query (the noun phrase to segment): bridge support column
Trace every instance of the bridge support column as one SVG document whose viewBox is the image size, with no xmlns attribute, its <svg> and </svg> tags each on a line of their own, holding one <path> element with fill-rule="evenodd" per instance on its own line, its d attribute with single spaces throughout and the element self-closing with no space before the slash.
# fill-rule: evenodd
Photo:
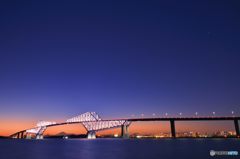
<svg viewBox="0 0 240 159">
<path fill-rule="evenodd" d="M 21 138 L 20 137 L 20 133 L 17 133 L 17 139 Z"/>
<path fill-rule="evenodd" d="M 26 139 L 32 139 L 32 135 L 27 133 L 26 135 Z"/>
<path fill-rule="evenodd" d="M 175 124 L 175 121 L 174 120 L 170 120 L 171 132 L 171 137 L 176 138 Z"/>
<path fill-rule="evenodd" d="M 87 134 L 87 138 L 90 139 L 96 139 L 96 132 L 94 131 L 89 131 Z"/>
<path fill-rule="evenodd" d="M 236 134 L 237 137 L 240 137 L 239 123 L 237 118 L 236 120 L 235 118 L 234 122 Z"/>
<path fill-rule="evenodd" d="M 44 134 L 44 132 L 47 128 L 47 126 L 38 127 L 40 128 L 38 131 L 36 135 L 36 139 L 44 139 L 43 132 Z"/>
<path fill-rule="evenodd" d="M 128 125 L 123 124 L 121 127 L 121 134 L 122 138 L 129 138 L 128 129 Z"/>
<path fill-rule="evenodd" d="M 42 134 L 37 134 L 36 137 L 36 139 L 43 139 L 44 138 Z"/>
<path fill-rule="evenodd" d="M 20 138 L 23 139 L 24 137 L 24 132 L 21 132 Z"/>
</svg>

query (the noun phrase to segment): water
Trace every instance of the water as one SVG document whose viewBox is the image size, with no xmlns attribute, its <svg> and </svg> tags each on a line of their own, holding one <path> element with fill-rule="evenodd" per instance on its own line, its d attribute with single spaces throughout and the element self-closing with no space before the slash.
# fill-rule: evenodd
<svg viewBox="0 0 240 159">
<path fill-rule="evenodd" d="M 234 150 L 240 152 L 240 139 L 163 139 L 159 140 L 151 139 L 100 139 L 93 140 L 81 139 L 71 139 L 67 140 L 59 139 L 45 139 L 43 140 L 0 140 L 0 159 L 197 159 L 220 158 L 224 159 L 231 158 L 240 158 L 240 156 L 222 156 L 212 157 L 208 154 L 210 150 L 219 150 L 224 151 Z"/>
</svg>

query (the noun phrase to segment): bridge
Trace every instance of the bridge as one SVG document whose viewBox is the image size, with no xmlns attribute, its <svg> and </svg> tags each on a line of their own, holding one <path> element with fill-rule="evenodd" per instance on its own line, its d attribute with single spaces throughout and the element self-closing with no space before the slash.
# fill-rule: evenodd
<svg viewBox="0 0 240 159">
<path fill-rule="evenodd" d="M 87 137 L 88 139 L 92 139 L 96 138 L 96 132 L 108 129 L 116 128 L 121 127 L 121 136 L 124 138 L 128 138 L 129 136 L 128 132 L 128 128 L 132 122 L 145 121 L 169 121 L 171 130 L 171 134 L 172 138 L 176 138 L 175 120 L 176 121 L 233 121 L 234 123 L 236 133 L 236 137 L 240 137 L 240 133 L 239 124 L 240 117 L 231 116 L 227 117 L 217 117 L 213 116 L 205 117 L 196 117 L 198 116 L 192 117 L 163 117 L 141 118 L 135 118 L 115 119 L 107 120 L 101 119 L 99 115 L 95 112 L 87 112 L 85 113 L 69 119 L 64 122 L 59 123 L 55 122 L 45 121 L 38 122 L 35 127 L 17 132 L 9 136 L 12 138 L 22 139 L 27 138 L 31 138 L 31 135 L 34 134 L 36 139 L 43 139 L 43 135 L 44 131 L 49 127 L 52 127 L 61 125 L 74 124 L 82 124 L 86 130 L 87 132 Z"/>
</svg>

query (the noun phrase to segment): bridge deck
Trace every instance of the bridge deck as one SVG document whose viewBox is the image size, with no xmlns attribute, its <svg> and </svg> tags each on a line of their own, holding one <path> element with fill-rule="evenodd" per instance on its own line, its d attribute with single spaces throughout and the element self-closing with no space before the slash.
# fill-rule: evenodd
<svg viewBox="0 0 240 159">
<path fill-rule="evenodd" d="M 132 121 L 168 121 L 172 120 L 179 121 L 202 121 L 207 120 L 205 121 L 212 120 L 240 120 L 240 117 L 169 117 L 159 118 L 155 117 L 157 118 L 135 118 L 127 119 L 125 120 Z"/>
</svg>

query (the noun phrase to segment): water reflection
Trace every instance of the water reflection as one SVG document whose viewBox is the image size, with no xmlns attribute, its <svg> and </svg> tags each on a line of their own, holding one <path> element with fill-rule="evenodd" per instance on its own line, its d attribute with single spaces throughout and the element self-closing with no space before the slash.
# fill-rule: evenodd
<svg viewBox="0 0 240 159">
<path fill-rule="evenodd" d="M 53 139 L 47 139 L 43 140 L 0 140 L 0 158 L 3 159 L 162 159 L 184 159 L 188 158 L 201 159 L 209 158 L 209 151 L 213 149 L 218 150 L 239 150 L 240 144 L 239 139 L 217 139 L 219 140 L 211 139 L 163 139 L 159 140 L 149 139 L 143 139 L 139 140 L 133 139 L 98 139 L 94 140 L 80 139 L 71 139 L 67 140 Z M 224 156 L 224 158 L 229 158 L 232 156 Z"/>
</svg>

